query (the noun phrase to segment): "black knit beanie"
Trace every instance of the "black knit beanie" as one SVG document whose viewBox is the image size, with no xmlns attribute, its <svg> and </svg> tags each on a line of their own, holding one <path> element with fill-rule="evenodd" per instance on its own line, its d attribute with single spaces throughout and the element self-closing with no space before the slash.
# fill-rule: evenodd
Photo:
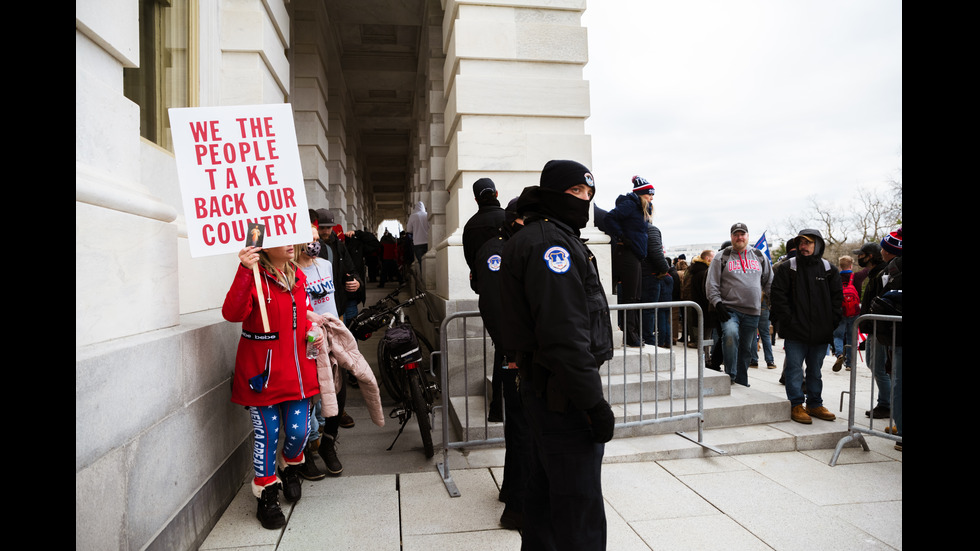
<svg viewBox="0 0 980 551">
<path fill-rule="evenodd" d="M 576 185 L 584 184 L 594 190 L 595 186 L 594 179 L 589 169 L 580 163 L 569 160 L 550 160 L 543 168 L 540 179 L 540 186 L 545 189 L 562 192 Z"/>
</svg>

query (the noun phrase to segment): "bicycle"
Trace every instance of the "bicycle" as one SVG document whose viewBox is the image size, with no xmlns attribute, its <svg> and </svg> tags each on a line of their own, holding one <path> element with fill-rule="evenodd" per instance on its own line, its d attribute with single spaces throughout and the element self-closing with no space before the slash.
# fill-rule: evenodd
<svg viewBox="0 0 980 551">
<path fill-rule="evenodd" d="M 385 337 L 380 340 L 378 346 L 378 364 L 383 385 L 390 396 L 397 402 L 397 406 L 389 413 L 389 417 L 399 419 L 401 426 L 397 435 L 388 450 L 392 448 L 412 415 L 416 417 L 420 430 L 426 459 L 434 455 L 430 418 L 435 400 L 440 391 L 431 367 L 432 345 L 410 322 L 404 309 L 425 297 L 424 291 L 402 303 L 396 302 L 400 288 L 383 298 L 373 306 L 363 310 L 354 319 L 350 328 L 356 339 L 366 340 L 377 330 L 387 326 Z M 428 371 L 421 366 L 429 365 Z"/>
</svg>

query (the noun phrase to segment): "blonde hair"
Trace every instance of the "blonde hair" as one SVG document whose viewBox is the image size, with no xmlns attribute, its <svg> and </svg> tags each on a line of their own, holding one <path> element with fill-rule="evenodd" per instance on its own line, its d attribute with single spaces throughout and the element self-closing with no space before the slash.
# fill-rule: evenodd
<svg viewBox="0 0 980 551">
<path fill-rule="evenodd" d="M 288 290 L 292 290 L 297 281 L 296 274 L 297 265 L 292 259 L 286 262 L 283 270 L 281 271 L 272 264 L 268 257 L 266 250 L 259 250 L 259 264 L 271 274 L 275 275 L 278 282 Z"/>
<path fill-rule="evenodd" d="M 642 199 L 648 195 L 641 196 L 641 210 L 645 221 L 648 225 L 652 225 L 655 211 L 653 204 L 652 195 L 649 195 L 650 199 L 648 200 Z"/>
</svg>

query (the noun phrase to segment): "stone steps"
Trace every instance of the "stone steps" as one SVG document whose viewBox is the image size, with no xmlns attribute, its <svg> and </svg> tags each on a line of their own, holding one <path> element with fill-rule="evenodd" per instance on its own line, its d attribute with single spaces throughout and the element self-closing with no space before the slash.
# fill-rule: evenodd
<svg viewBox="0 0 980 551">
<path fill-rule="evenodd" d="M 705 452 L 703 447 L 676 434 L 681 432 L 696 440 L 698 436 L 698 418 L 665 420 L 672 415 L 695 414 L 697 410 L 697 362 L 683 353 L 672 353 L 645 346 L 642 352 L 638 349 L 617 349 L 615 358 L 603 366 L 602 380 L 605 394 L 616 416 L 617 427 L 613 441 L 607 444 L 605 462 L 658 460 L 675 457 L 695 457 Z M 716 449 L 735 454 L 833 448 L 847 432 L 846 421 L 827 422 L 816 420 L 809 426 L 790 421 L 790 408 L 785 398 L 748 387 L 732 385 L 727 374 L 711 370 L 704 370 L 704 402 L 703 443 Z M 449 419 L 451 438 L 466 440 L 465 417 L 468 411 L 472 440 L 503 438 L 503 423 L 486 423 L 485 395 L 451 397 Z M 665 419 L 642 425 L 632 423 L 653 419 Z M 640 394 L 646 401 L 641 407 Z M 669 369 L 680 364 L 680 369 Z"/>
</svg>

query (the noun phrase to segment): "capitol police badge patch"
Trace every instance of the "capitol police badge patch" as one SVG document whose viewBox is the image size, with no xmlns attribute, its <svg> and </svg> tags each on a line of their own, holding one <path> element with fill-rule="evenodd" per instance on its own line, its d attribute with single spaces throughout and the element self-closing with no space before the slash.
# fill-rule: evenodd
<svg viewBox="0 0 980 551">
<path fill-rule="evenodd" d="M 497 254 L 494 254 L 487 259 L 487 262 L 489 270 L 495 272 L 499 271 L 501 263 L 501 256 Z"/>
<path fill-rule="evenodd" d="M 567 250 L 559 246 L 548 248 L 544 255 L 544 259 L 549 269 L 554 272 L 559 274 L 564 273 L 570 268 L 570 256 Z"/>
</svg>

